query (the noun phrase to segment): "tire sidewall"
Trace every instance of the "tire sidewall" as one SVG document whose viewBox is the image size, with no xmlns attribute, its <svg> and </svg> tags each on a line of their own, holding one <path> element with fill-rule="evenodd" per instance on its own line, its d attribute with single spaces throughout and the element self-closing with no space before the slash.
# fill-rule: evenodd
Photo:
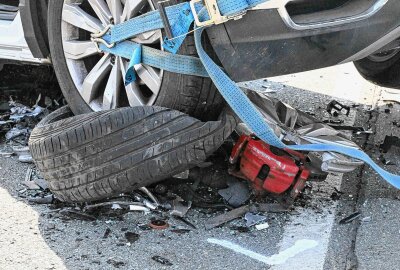
<svg viewBox="0 0 400 270">
<path fill-rule="evenodd" d="M 64 53 L 62 38 L 61 24 L 64 1 L 57 0 L 59 1 L 49 1 L 48 18 L 48 22 L 49 44 L 52 62 L 56 74 L 62 91 L 71 109 L 76 115 L 92 112 L 92 110 L 88 104 L 84 100 L 77 89 L 69 71 Z"/>
</svg>

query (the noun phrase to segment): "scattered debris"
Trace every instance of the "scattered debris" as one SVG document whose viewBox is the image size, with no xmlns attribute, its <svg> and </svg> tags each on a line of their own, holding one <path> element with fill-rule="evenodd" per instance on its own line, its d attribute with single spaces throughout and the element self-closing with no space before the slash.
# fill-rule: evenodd
<svg viewBox="0 0 400 270">
<path fill-rule="evenodd" d="M 139 190 L 145 193 L 153 202 L 158 207 L 160 204 L 157 198 L 145 187 L 141 187 L 140 189 L 139 187 Z"/>
<path fill-rule="evenodd" d="M 150 211 L 150 209 L 144 206 L 136 205 L 131 204 L 130 206 L 129 204 L 129 210 L 132 211 L 140 211 L 145 213 L 149 213 Z"/>
<path fill-rule="evenodd" d="M 122 261 L 122 259 L 113 257 L 114 258 L 109 258 L 107 261 L 107 263 L 111 265 L 116 268 L 121 268 L 119 267 L 125 266 L 125 262 Z"/>
<path fill-rule="evenodd" d="M 172 209 L 170 210 L 170 214 L 173 216 L 184 217 L 187 213 L 191 207 L 192 203 L 193 202 L 186 202 L 181 198 L 178 196 L 172 203 Z"/>
<path fill-rule="evenodd" d="M 19 161 L 25 163 L 33 163 L 33 159 L 30 153 L 29 147 L 27 146 L 19 147 L 19 146 L 17 147 L 13 147 L 14 154 L 15 153 L 18 157 Z"/>
<path fill-rule="evenodd" d="M 205 225 L 206 229 L 211 229 L 219 226 L 223 224 L 238 218 L 242 216 L 247 212 L 249 211 L 250 207 L 248 206 L 244 206 L 237 208 L 228 212 L 210 219 L 209 219 Z"/>
<path fill-rule="evenodd" d="M 153 260 L 163 265 L 170 266 L 174 265 L 167 259 L 160 256 L 153 256 L 152 259 Z"/>
<path fill-rule="evenodd" d="M 262 215 L 256 214 L 254 214 L 250 212 L 249 212 L 245 214 L 246 225 L 247 227 L 251 227 L 262 222 L 266 220 L 266 217 Z"/>
<path fill-rule="evenodd" d="M 48 190 L 48 185 L 46 181 L 42 178 L 36 177 L 38 178 L 34 179 L 34 182 L 43 190 Z"/>
<path fill-rule="evenodd" d="M 228 188 L 219 190 L 218 192 L 224 199 L 228 204 L 234 207 L 239 207 L 246 203 L 250 198 L 250 191 L 247 183 L 238 180 L 234 178 L 230 178 L 228 182 Z"/>
<path fill-rule="evenodd" d="M 350 106 L 345 105 L 335 100 L 334 100 L 330 102 L 327 107 L 327 112 L 331 115 L 335 117 L 338 117 L 340 112 L 345 111 L 345 115 L 348 116 L 350 115 L 351 110 Z"/>
<path fill-rule="evenodd" d="M 258 224 L 255 226 L 257 230 L 264 230 L 268 228 L 269 228 L 269 224 L 268 223 L 264 223 L 262 224 Z"/>
<path fill-rule="evenodd" d="M 361 218 L 361 214 L 360 212 L 356 212 L 352 214 L 347 217 L 342 219 L 342 220 L 339 221 L 339 224 L 346 224 L 350 223 L 355 220 L 359 218 L 360 216 Z"/>
<path fill-rule="evenodd" d="M 139 240 L 140 235 L 136 233 L 132 232 L 126 232 L 125 235 L 126 240 L 127 240 L 130 245 Z"/>
<path fill-rule="evenodd" d="M 29 197 L 28 200 L 29 202 L 37 204 L 49 204 L 53 203 L 54 199 L 54 196 L 52 194 L 41 197 Z"/>
<path fill-rule="evenodd" d="M 19 137 L 24 137 L 25 140 L 27 140 L 27 136 L 29 136 L 30 132 L 30 131 L 28 128 L 24 128 L 20 126 L 17 126 L 8 131 L 5 135 L 6 140 L 9 141 L 13 140 Z"/>
<path fill-rule="evenodd" d="M 111 233 L 112 232 L 110 228 L 106 228 L 106 229 L 102 238 L 105 239 L 107 239 Z"/>
<path fill-rule="evenodd" d="M 86 221 L 92 221 L 97 220 L 95 219 L 97 218 L 92 215 L 85 213 L 82 212 L 78 210 L 70 209 L 63 209 L 59 211 L 59 215 L 60 213 L 61 215 L 69 218 L 81 220 Z"/>
<path fill-rule="evenodd" d="M 169 225 L 166 221 L 160 220 L 152 220 L 149 225 L 152 228 L 156 230 L 163 230 L 168 228 L 169 226 Z"/>
<path fill-rule="evenodd" d="M 40 187 L 33 181 L 29 181 L 31 180 L 22 182 L 22 184 L 23 184 L 30 190 L 40 190 Z"/>
<path fill-rule="evenodd" d="M 206 229 L 211 229 L 219 226 L 233 220 L 241 217 L 247 213 L 248 212 L 261 212 L 280 213 L 289 211 L 289 209 L 279 204 L 260 204 L 258 205 L 248 205 L 240 207 L 218 216 L 211 218 L 207 221 L 205 225 Z"/>
</svg>

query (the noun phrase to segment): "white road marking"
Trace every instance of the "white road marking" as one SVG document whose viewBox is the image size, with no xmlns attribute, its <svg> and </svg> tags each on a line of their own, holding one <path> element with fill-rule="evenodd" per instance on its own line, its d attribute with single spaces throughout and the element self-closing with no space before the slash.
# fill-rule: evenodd
<svg viewBox="0 0 400 270">
<path fill-rule="evenodd" d="M 310 250 L 318 246 L 318 242 L 313 240 L 304 239 L 296 241 L 294 245 L 283 251 L 279 253 L 269 257 L 252 251 L 226 240 L 222 240 L 211 238 L 207 240 L 209 243 L 216 244 L 231 250 L 237 253 L 242 254 L 251 258 L 269 265 L 280 265 L 285 263 L 288 259 L 292 258 L 301 253 L 305 251 Z"/>
<path fill-rule="evenodd" d="M 281 250 L 284 250 L 291 246 L 300 239 L 308 239 L 318 241 L 319 245 L 311 251 L 305 251 L 301 257 L 292 258 L 286 261 L 286 263 L 277 267 L 272 267 L 271 270 L 299 269 L 304 270 L 308 269 L 316 270 L 323 269 L 326 255 L 328 251 L 330 237 L 335 218 L 335 210 L 337 205 L 336 201 L 330 205 L 322 205 L 323 213 L 317 213 L 312 209 L 297 209 L 300 213 L 298 216 L 293 216 L 289 223 L 285 225 L 285 229 L 283 233 L 283 237 L 279 245 Z M 329 175 L 326 182 L 318 184 L 316 190 L 320 188 L 326 188 L 334 186 L 339 188 L 342 179 L 342 175 L 338 176 L 333 175 Z M 327 193 L 322 193 L 320 196 L 326 197 Z M 312 195 L 317 197 L 319 193 Z"/>
</svg>

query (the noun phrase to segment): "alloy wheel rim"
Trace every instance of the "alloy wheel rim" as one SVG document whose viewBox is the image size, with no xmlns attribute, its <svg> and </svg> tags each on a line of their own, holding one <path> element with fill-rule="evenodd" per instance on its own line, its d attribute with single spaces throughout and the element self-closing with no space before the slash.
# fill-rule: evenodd
<svg viewBox="0 0 400 270">
<path fill-rule="evenodd" d="M 100 53 L 97 49 L 96 44 L 90 40 L 90 34 L 102 31 L 107 25 L 120 23 L 134 17 L 138 16 L 155 9 L 151 0 L 64 0 L 61 28 L 62 32 L 63 49 L 69 72 L 76 88 L 86 103 L 95 111 L 113 109 L 126 106 L 133 106 L 154 105 L 162 84 L 163 71 L 143 64 L 135 65 L 138 80 L 126 86 L 124 84 L 124 78 L 129 61 L 120 57 L 107 53 Z M 162 50 L 162 35 L 161 30 L 157 30 L 135 36 L 132 41 Z"/>
</svg>

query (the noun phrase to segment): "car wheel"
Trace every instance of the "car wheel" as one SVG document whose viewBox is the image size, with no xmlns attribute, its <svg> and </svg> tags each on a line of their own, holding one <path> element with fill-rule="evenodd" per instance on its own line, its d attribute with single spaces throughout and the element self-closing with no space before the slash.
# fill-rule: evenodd
<svg viewBox="0 0 400 270">
<path fill-rule="evenodd" d="M 235 116 L 228 111 L 224 113 L 219 121 L 202 122 L 194 118 L 174 110 L 153 106 L 136 107 L 94 112 L 73 117 L 68 107 L 64 107 L 52 113 L 43 119 L 32 132 L 29 142 L 31 153 L 39 169 L 49 184 L 49 188 L 60 200 L 68 202 L 83 202 L 100 200 L 145 186 L 150 185 L 195 166 L 204 161 L 219 148 L 236 127 L 237 121 Z"/>
<path fill-rule="evenodd" d="M 154 4 L 152 0 L 66 0 L 62 1 L 49 1 L 48 26 L 52 61 L 62 90 L 73 112 L 79 114 L 122 107 L 147 106 L 155 105 L 175 109 L 203 120 L 212 120 L 218 116 L 225 102 L 210 79 L 172 73 L 142 64 L 135 67 L 138 77 L 138 81 L 127 86 L 123 85 L 123 77 L 129 61 L 111 54 L 98 52 L 94 43 L 90 41 L 90 34 L 100 31 L 110 24 L 123 22 L 133 17 L 141 15 L 154 9 Z M 160 29 L 133 37 L 133 41 L 158 49 L 162 49 L 162 33 Z M 188 36 L 179 53 L 186 55 L 197 56 L 194 44 L 193 36 Z M 212 55 L 209 43 L 205 41 L 207 49 Z"/>
<path fill-rule="evenodd" d="M 400 88 L 400 76 L 398 75 L 398 71 L 400 67 L 400 51 L 399 47 L 394 49 L 390 50 L 373 54 L 365 58 L 355 62 L 355 65 L 360 74 L 366 79 L 374 83 L 385 87 Z"/>
</svg>

